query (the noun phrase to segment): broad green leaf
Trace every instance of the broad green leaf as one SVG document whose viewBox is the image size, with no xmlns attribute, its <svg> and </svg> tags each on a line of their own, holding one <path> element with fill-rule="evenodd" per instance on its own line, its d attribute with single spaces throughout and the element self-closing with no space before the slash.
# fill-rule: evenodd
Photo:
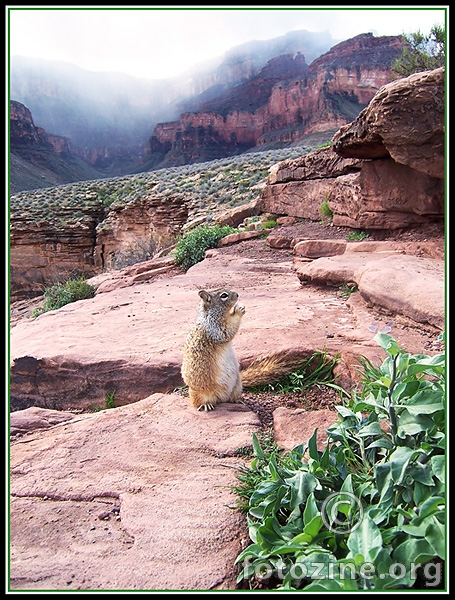
<svg viewBox="0 0 455 600">
<path fill-rule="evenodd" d="M 375 469 L 375 474 L 378 491 L 382 497 L 387 489 L 391 488 L 392 484 L 391 463 L 387 462 L 388 463 L 376 464 Z"/>
<path fill-rule="evenodd" d="M 257 544 L 251 544 L 240 553 L 237 557 L 234 564 L 237 564 L 242 561 L 250 559 L 255 558 L 261 555 L 261 547 Z"/>
<path fill-rule="evenodd" d="M 354 494 L 354 491 L 352 481 L 352 476 L 350 473 L 346 478 L 343 483 L 340 492 L 345 492 L 349 494 Z"/>
<path fill-rule="evenodd" d="M 438 496 L 432 497 L 425 501 L 421 506 L 419 512 L 419 518 L 421 519 L 427 516 L 444 509 L 445 505 L 445 498 Z"/>
<path fill-rule="evenodd" d="M 299 567 L 300 572 L 305 574 L 308 579 L 317 580 L 315 579 L 323 580 L 329 578 L 335 574 L 335 565 L 334 556 L 328 551 L 324 551 L 321 547 L 321 550 L 316 549 L 312 551 L 309 549 L 303 553 L 299 553 L 294 566 Z"/>
<path fill-rule="evenodd" d="M 445 355 L 434 355 L 436 356 L 423 358 L 414 364 L 410 364 L 408 368 L 408 376 L 414 376 L 420 373 L 426 373 L 428 372 L 437 374 L 444 375 L 445 369 Z"/>
<path fill-rule="evenodd" d="M 436 412 L 444 410 L 444 404 L 436 402 L 432 404 L 406 404 L 405 409 L 409 414 L 414 415 L 432 414 Z"/>
<path fill-rule="evenodd" d="M 353 411 L 365 413 L 369 414 L 373 411 L 383 409 L 382 404 L 378 403 L 373 399 L 370 400 L 364 399 L 353 402 Z"/>
<path fill-rule="evenodd" d="M 444 395 L 443 390 L 436 387 L 429 382 L 420 382 L 419 389 L 411 397 L 407 399 L 406 406 L 423 405 L 430 405 L 436 403 L 438 404 L 443 403 Z"/>
<path fill-rule="evenodd" d="M 370 505 L 365 511 L 374 522 L 378 525 L 383 522 L 387 522 L 390 515 L 390 511 L 388 507 L 381 504 L 377 505 Z"/>
<path fill-rule="evenodd" d="M 414 483 L 413 496 L 413 500 L 416 506 L 418 506 L 426 500 L 431 497 L 437 494 L 437 486 L 433 484 L 434 485 L 429 486 L 419 482 L 420 481 L 415 481 Z"/>
<path fill-rule="evenodd" d="M 256 456 L 260 458 L 265 458 L 265 455 L 260 444 L 256 434 L 254 432 L 252 435 L 252 443 L 253 449 L 255 456 Z"/>
<path fill-rule="evenodd" d="M 393 551 L 392 556 L 393 562 L 403 564 L 408 570 L 410 565 L 419 563 L 423 564 L 437 556 L 437 552 L 433 546 L 424 538 L 413 538 L 406 540 L 402 543 Z"/>
<path fill-rule="evenodd" d="M 438 479 L 443 483 L 445 483 L 445 456 L 442 455 L 432 456 L 431 461 L 433 472 Z"/>
<path fill-rule="evenodd" d="M 392 449 L 394 446 L 393 442 L 388 438 L 384 436 L 371 442 L 366 448 L 367 449 L 375 448 L 375 447 L 388 449 Z"/>
<path fill-rule="evenodd" d="M 431 432 L 435 425 L 434 420 L 430 417 L 422 415 L 413 415 L 407 410 L 407 406 L 405 406 L 403 411 L 398 420 L 398 436 L 403 439 L 407 436 L 414 436 L 423 431 Z"/>
<path fill-rule="evenodd" d="M 327 469 L 330 463 L 330 446 L 328 443 L 325 448 L 323 453 L 320 458 L 320 464 L 323 468 Z"/>
<path fill-rule="evenodd" d="M 286 484 L 290 485 L 291 491 L 290 506 L 291 510 L 305 502 L 309 494 L 315 490 L 318 485 L 318 481 L 312 474 L 302 471 L 298 471 L 293 477 L 285 479 Z"/>
<path fill-rule="evenodd" d="M 353 556 L 355 560 L 356 555 L 362 555 L 364 559 L 364 562 L 373 562 L 381 549 L 383 545 L 382 536 L 380 530 L 368 514 L 365 514 L 358 528 L 351 532 L 347 541 L 347 545 L 350 551 L 349 556 Z"/>
<path fill-rule="evenodd" d="M 273 493 L 277 491 L 281 486 L 279 482 L 267 480 L 259 484 L 259 485 L 255 491 L 251 496 L 250 500 L 250 504 L 253 505 L 262 501 Z"/>
<path fill-rule="evenodd" d="M 346 418 L 351 417 L 357 420 L 358 419 L 358 415 L 356 415 L 353 411 L 346 407 L 340 405 L 335 407 L 337 411 L 342 417 Z"/>
<path fill-rule="evenodd" d="M 317 515 L 307 524 L 305 525 L 304 529 L 304 533 L 308 535 L 312 538 L 316 537 L 321 529 L 323 524 L 323 520 L 321 516 Z"/>
<path fill-rule="evenodd" d="M 291 541 L 292 544 L 308 544 L 312 541 L 313 537 L 313 536 L 307 533 L 303 532 L 294 537 Z"/>
<path fill-rule="evenodd" d="M 308 447 L 309 455 L 312 459 L 317 460 L 319 460 L 319 452 L 317 448 L 317 433 L 318 429 L 316 428 L 308 442 Z"/>
<path fill-rule="evenodd" d="M 397 343 L 394 338 L 386 334 L 378 333 L 372 339 L 388 354 L 393 356 L 399 354 L 401 351 Z"/>
<path fill-rule="evenodd" d="M 428 527 L 426 534 L 426 539 L 436 551 L 437 555 L 443 560 L 445 560 L 446 550 L 446 534 L 444 525 L 439 522 L 436 518 L 432 517 L 432 523 Z"/>
<path fill-rule="evenodd" d="M 422 464 L 418 462 L 414 462 L 408 469 L 407 474 L 414 479 L 414 481 L 421 483 L 428 486 L 433 486 L 433 473 L 431 463 Z"/>
<path fill-rule="evenodd" d="M 420 525 L 414 525 L 410 523 L 401 525 L 402 531 L 414 537 L 424 537 L 428 526 L 428 522 L 423 521 Z"/>
<path fill-rule="evenodd" d="M 317 507 L 316 502 L 314 497 L 314 493 L 310 493 L 308 496 L 305 507 L 303 515 L 304 523 L 306 525 L 313 519 L 317 516 L 320 516 L 320 512 Z"/>
<path fill-rule="evenodd" d="M 359 429 L 358 434 L 359 435 L 363 437 L 364 436 L 379 435 L 383 435 L 383 432 L 378 422 L 373 422 Z"/>
<path fill-rule="evenodd" d="M 401 483 L 405 475 L 406 469 L 408 465 L 410 460 L 418 453 L 414 450 L 410 448 L 403 446 L 398 446 L 395 450 L 390 456 L 391 473 L 392 479 L 395 483 Z"/>
<path fill-rule="evenodd" d="M 280 477 L 277 470 L 276 461 L 273 455 L 269 460 L 267 466 L 271 476 L 272 481 L 277 481 L 281 478 Z"/>
</svg>

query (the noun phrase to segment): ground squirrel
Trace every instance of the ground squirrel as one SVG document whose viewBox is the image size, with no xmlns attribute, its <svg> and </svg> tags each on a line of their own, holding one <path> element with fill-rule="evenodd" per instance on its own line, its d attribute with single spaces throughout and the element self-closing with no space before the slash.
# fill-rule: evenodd
<svg viewBox="0 0 455 600">
<path fill-rule="evenodd" d="M 241 398 L 243 386 L 247 387 L 275 381 L 288 372 L 302 360 L 287 351 L 279 352 L 262 356 L 251 363 L 249 367 L 241 372 L 239 364 L 231 343 L 239 328 L 241 320 L 245 312 L 245 307 L 238 300 L 238 293 L 224 288 L 211 291 L 202 290 L 198 292 L 201 299 L 196 322 L 186 338 L 183 351 L 182 377 L 189 390 L 189 397 L 193 406 L 199 410 L 212 410 L 217 404 L 225 402 L 238 402 Z"/>
</svg>

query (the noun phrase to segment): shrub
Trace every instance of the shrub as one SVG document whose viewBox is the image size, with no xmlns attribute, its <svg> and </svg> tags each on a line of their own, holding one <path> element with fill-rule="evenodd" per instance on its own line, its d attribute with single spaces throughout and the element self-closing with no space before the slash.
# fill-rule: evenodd
<svg viewBox="0 0 455 600">
<path fill-rule="evenodd" d="M 403 351 L 391 336 L 379 333 L 373 338 L 388 355 L 381 366 L 368 369 L 358 390 L 354 390 L 348 403 L 337 407 L 338 421 L 327 430 L 328 442 L 323 452 L 317 448 L 317 429 L 308 442 L 286 452 L 264 450 L 253 433 L 253 459 L 250 466 L 240 470 L 238 486 L 232 489 L 240 497 L 239 508 L 246 512 L 251 544 L 238 555 L 236 563 L 243 566 L 237 581 L 247 580 L 251 588 L 264 587 L 270 589 L 316 591 L 381 591 L 424 588 L 443 589 L 445 550 L 445 358 L 442 354 L 431 357 L 422 354 L 412 355 Z"/>
<path fill-rule="evenodd" d="M 432 26 L 429 34 L 423 34 L 419 31 L 403 36 L 407 44 L 403 47 L 402 55 L 393 62 L 391 68 L 402 77 L 406 77 L 414 73 L 443 67 L 445 63 L 445 27 L 441 25 L 436 24 Z"/>
<path fill-rule="evenodd" d="M 152 259 L 157 251 L 157 244 L 153 237 L 145 239 L 140 239 L 135 242 L 128 245 L 113 256 L 111 264 L 114 269 L 119 269 Z"/>
<path fill-rule="evenodd" d="M 175 264 L 179 266 L 186 271 L 192 266 L 201 261 L 204 257 L 206 250 L 217 246 L 219 240 L 237 230 L 228 225 L 224 226 L 216 225 L 212 226 L 206 225 L 202 225 L 187 233 L 177 241 L 174 259 Z"/>
<path fill-rule="evenodd" d="M 44 303 L 42 307 L 34 310 L 32 316 L 35 317 L 45 312 L 58 309 L 67 304 L 83 299 L 91 298 L 95 296 L 95 288 L 91 285 L 87 283 L 84 277 L 80 276 L 68 280 L 64 283 L 57 283 L 46 289 L 44 293 Z"/>
</svg>

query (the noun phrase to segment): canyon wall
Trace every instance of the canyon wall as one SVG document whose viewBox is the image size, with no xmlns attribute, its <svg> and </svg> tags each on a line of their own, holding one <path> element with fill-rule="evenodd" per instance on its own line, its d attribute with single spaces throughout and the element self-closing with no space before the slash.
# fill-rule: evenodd
<svg viewBox="0 0 455 600">
<path fill-rule="evenodd" d="M 352 121 L 372 99 L 379 89 L 395 76 L 391 69 L 392 62 L 401 54 L 404 42 L 400 36 L 385 36 L 376 38 L 371 34 L 364 34 L 338 44 L 308 66 L 301 54 L 282 56 L 273 59 L 250 81 L 207 103 L 201 105 L 198 111 L 182 113 L 178 121 L 158 124 L 149 140 L 149 156 L 156 156 L 155 160 L 167 166 L 205 160 L 211 152 L 233 154 L 272 142 L 286 143 L 293 142 L 310 133 L 335 130 Z"/>
</svg>

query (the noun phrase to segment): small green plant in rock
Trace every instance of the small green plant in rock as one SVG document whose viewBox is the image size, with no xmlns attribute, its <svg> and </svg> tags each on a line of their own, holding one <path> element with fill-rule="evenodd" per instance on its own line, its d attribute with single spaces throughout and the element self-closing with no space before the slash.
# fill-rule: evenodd
<svg viewBox="0 0 455 600">
<path fill-rule="evenodd" d="M 354 293 L 358 291 L 358 290 L 357 286 L 355 284 L 351 285 L 345 284 L 343 284 L 339 286 L 339 296 L 342 298 L 348 300 L 352 293 Z"/>
<path fill-rule="evenodd" d="M 326 193 L 326 196 L 323 202 L 321 203 L 320 208 L 320 212 L 322 216 L 331 219 L 333 218 L 333 213 L 329 206 L 328 201 L 328 196 Z"/>
<path fill-rule="evenodd" d="M 267 220 L 269 221 L 264 221 L 262 224 L 262 228 L 267 229 L 271 229 L 277 226 L 277 221 L 275 220 Z"/>
<path fill-rule="evenodd" d="M 113 391 L 106 391 L 105 396 L 105 408 L 108 409 L 115 408 L 115 390 Z"/>
<path fill-rule="evenodd" d="M 349 241 L 360 241 L 365 239 L 369 237 L 369 234 L 370 233 L 358 230 L 347 233 L 346 238 Z"/>
<path fill-rule="evenodd" d="M 237 231 L 229 225 L 221 226 L 217 224 L 213 226 L 205 225 L 200 226 L 187 233 L 177 241 L 174 257 L 175 264 L 179 266 L 185 271 L 202 260 L 206 250 L 216 247 L 219 240 L 228 235 Z"/>
<path fill-rule="evenodd" d="M 58 309 L 70 303 L 83 299 L 93 298 L 95 295 L 95 289 L 93 285 L 88 284 L 84 277 L 79 276 L 70 279 L 63 283 L 57 283 L 46 289 L 44 293 L 44 302 L 42 307 L 38 308 L 33 311 L 32 317 L 36 317 L 45 312 Z"/>
</svg>

